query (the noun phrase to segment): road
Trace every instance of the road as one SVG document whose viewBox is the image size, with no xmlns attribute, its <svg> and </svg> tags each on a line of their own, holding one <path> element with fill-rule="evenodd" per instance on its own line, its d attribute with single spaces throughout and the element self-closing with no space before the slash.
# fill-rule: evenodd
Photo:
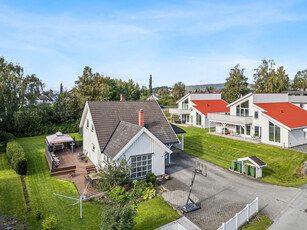
<svg viewBox="0 0 307 230">
<path fill-rule="evenodd" d="M 206 164 L 208 168 L 208 177 L 197 175 L 192 192 L 192 199 L 200 203 L 202 208 L 193 212 L 184 215 L 187 217 L 202 229 L 217 229 L 222 223 L 227 221 L 257 197 L 259 197 L 259 209 L 265 215 L 274 220 L 282 215 L 283 211 L 298 197 L 301 196 L 301 189 L 284 187 L 273 185 L 235 173 L 182 152 L 177 152 L 172 154 L 171 159 L 173 164 L 166 168 L 166 173 L 170 174 L 172 179 L 164 183 L 166 190 L 162 195 L 173 207 L 178 208 L 186 202 L 187 197 L 192 175 L 196 162 L 200 161 Z"/>
</svg>

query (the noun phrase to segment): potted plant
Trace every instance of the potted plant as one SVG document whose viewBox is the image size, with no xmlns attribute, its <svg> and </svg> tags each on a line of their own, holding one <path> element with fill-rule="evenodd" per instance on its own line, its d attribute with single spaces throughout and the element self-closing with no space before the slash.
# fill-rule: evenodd
<svg viewBox="0 0 307 230">
<path fill-rule="evenodd" d="M 85 158 L 85 163 L 89 162 L 88 161 L 88 157 Z"/>
<path fill-rule="evenodd" d="M 170 176 L 168 174 L 164 174 L 163 177 L 164 180 L 169 180 Z"/>
</svg>

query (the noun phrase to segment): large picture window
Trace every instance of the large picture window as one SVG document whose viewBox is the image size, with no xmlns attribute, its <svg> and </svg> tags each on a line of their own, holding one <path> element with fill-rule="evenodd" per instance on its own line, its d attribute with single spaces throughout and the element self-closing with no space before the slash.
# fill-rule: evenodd
<svg viewBox="0 0 307 230">
<path fill-rule="evenodd" d="M 199 125 L 200 127 L 201 123 L 201 115 L 197 113 L 196 114 L 196 125 Z"/>
<path fill-rule="evenodd" d="M 236 115 L 239 116 L 249 116 L 249 102 L 248 100 L 246 101 L 241 104 L 236 106 Z"/>
<path fill-rule="evenodd" d="M 133 179 L 142 178 L 146 176 L 147 173 L 152 172 L 152 154 L 148 154 L 144 155 L 138 156 L 133 156 L 130 158 L 131 164 L 131 170 L 130 175 L 132 180 Z"/>
<path fill-rule="evenodd" d="M 280 127 L 276 125 L 271 122 L 269 122 L 269 140 L 273 142 L 276 142 L 280 143 Z"/>
</svg>

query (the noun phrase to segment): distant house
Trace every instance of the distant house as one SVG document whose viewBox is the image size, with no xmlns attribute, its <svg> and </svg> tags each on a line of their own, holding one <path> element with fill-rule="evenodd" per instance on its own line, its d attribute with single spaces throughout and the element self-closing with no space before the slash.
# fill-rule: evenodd
<svg viewBox="0 0 307 230">
<path fill-rule="evenodd" d="M 152 172 L 157 176 L 165 174 L 165 165 L 170 162 L 171 147 L 180 143 L 174 130 L 164 115 L 159 105 L 156 101 L 125 101 L 123 96 L 121 101 L 88 101 L 85 106 L 79 127 L 82 131 L 83 135 L 83 151 L 97 167 L 104 167 L 106 161 L 113 161 L 120 162 L 124 157 L 131 163 L 131 179 L 142 178 L 148 173 Z"/>
<path fill-rule="evenodd" d="M 36 102 L 38 104 L 43 103 L 47 103 L 51 104 L 53 103 L 53 99 L 48 95 L 42 94 L 40 94 L 37 99 Z"/>
<path fill-rule="evenodd" d="M 148 100 L 153 100 L 157 101 L 160 100 L 160 96 L 159 98 L 156 94 L 153 94 L 146 99 Z"/>
<path fill-rule="evenodd" d="M 178 104 L 178 108 L 169 108 L 169 112 L 172 118 L 175 114 L 179 119 L 178 123 L 184 123 L 193 126 L 204 128 L 209 128 L 209 123 L 207 117 L 208 113 L 220 113 L 224 114 L 229 112 L 229 108 L 227 107 L 228 103 L 221 99 L 221 94 L 215 93 L 189 93 L 176 102 Z M 215 126 L 211 123 L 211 127 Z"/>
<path fill-rule="evenodd" d="M 307 111 L 289 102 L 288 93 L 251 93 L 233 102 L 227 106 L 230 110 L 229 114 L 208 113 L 209 122 L 214 122 L 216 125 L 216 132 L 226 135 L 233 135 L 244 138 L 253 138 L 263 143 L 287 148 L 307 144 Z"/>
<path fill-rule="evenodd" d="M 289 102 L 293 103 L 294 105 L 299 106 L 299 107 L 304 109 L 307 110 L 307 91 L 305 90 L 297 90 L 293 91 L 285 91 L 283 92 L 288 93 L 289 98 Z"/>
</svg>

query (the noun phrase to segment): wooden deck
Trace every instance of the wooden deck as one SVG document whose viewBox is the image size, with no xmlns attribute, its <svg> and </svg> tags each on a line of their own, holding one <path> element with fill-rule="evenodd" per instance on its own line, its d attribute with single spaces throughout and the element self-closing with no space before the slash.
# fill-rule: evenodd
<svg viewBox="0 0 307 230">
<path fill-rule="evenodd" d="M 56 175 L 55 177 L 66 180 L 74 182 L 79 192 L 79 194 L 82 194 L 85 188 L 86 184 L 84 178 L 87 174 L 86 166 L 94 166 L 94 165 L 89 159 L 87 163 L 84 162 L 86 161 L 80 161 L 78 158 L 79 153 L 83 153 L 83 149 L 84 148 L 81 147 L 74 149 L 74 153 L 69 149 L 60 151 L 56 151 L 55 154 L 59 159 L 60 161 L 60 165 L 58 168 L 73 166 L 77 166 L 75 171 L 76 175 L 72 177 L 71 178 L 69 174 Z M 89 196 L 92 195 L 99 193 L 90 187 L 89 187 L 86 194 Z"/>
</svg>

